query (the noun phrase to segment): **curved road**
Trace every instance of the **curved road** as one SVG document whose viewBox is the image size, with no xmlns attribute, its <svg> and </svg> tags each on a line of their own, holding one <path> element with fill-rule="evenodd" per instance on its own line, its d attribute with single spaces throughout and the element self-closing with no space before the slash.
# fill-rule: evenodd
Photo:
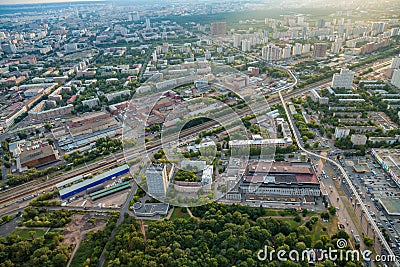
<svg viewBox="0 0 400 267">
<path fill-rule="evenodd" d="M 380 239 L 383 246 L 391 257 L 396 257 L 391 248 L 387 242 L 379 228 L 371 216 L 366 206 L 363 202 L 361 198 L 352 183 L 352 182 L 344 169 L 340 164 L 333 160 L 327 157 L 322 156 L 313 152 L 307 150 L 303 147 L 299 141 L 301 137 L 298 136 L 293 120 L 280 91 L 279 96 L 282 104 L 284 108 L 286 114 L 288 118 L 289 124 L 291 128 L 300 149 L 306 153 L 310 155 L 327 161 L 331 163 L 337 167 L 340 171 L 345 179 L 349 187 L 355 198 L 358 202 L 364 214 L 367 218 L 371 225 L 373 229 Z M 400 267 L 400 262 L 396 259 L 394 262 L 395 266 Z"/>
</svg>

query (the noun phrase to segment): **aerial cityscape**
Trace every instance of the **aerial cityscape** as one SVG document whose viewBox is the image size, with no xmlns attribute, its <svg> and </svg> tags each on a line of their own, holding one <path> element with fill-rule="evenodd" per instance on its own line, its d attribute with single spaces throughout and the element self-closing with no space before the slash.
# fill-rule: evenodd
<svg viewBox="0 0 400 267">
<path fill-rule="evenodd" d="M 400 267 L 400 2 L 396 0 L 334 1 L 216 0 L 138 0 L 104 1 L 0 0 L 0 267 L 35 266 L 80 267 L 157 266 L 316 267 Z"/>
</svg>

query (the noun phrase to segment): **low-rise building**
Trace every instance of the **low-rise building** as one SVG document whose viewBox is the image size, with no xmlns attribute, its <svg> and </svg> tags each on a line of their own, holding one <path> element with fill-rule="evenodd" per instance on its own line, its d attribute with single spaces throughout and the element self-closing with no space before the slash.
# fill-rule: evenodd
<svg viewBox="0 0 400 267">
<path fill-rule="evenodd" d="M 28 112 L 29 118 L 29 119 L 34 120 L 48 120 L 65 116 L 70 114 L 73 112 L 74 108 L 72 104 L 68 104 L 68 105 L 51 109 L 47 109 L 48 106 L 53 102 L 46 100 L 45 100 L 41 102 L 31 110 Z"/>
<path fill-rule="evenodd" d="M 128 95 L 130 95 L 130 90 L 125 90 L 121 91 L 112 93 L 106 94 L 105 95 L 107 99 L 107 101 L 110 101 L 116 98 L 116 97 L 120 97 Z"/>
<path fill-rule="evenodd" d="M 0 116 L 0 124 L 2 128 L 6 129 L 12 125 L 14 124 L 16 118 L 17 118 L 26 112 L 27 112 L 27 108 L 23 103 L 19 102 L 16 103 L 1 111 Z"/>
<path fill-rule="evenodd" d="M 400 142 L 400 136 L 398 135 L 394 137 L 374 137 L 370 136 L 368 140 L 373 144 L 380 143 L 382 142 L 388 144 L 395 144 L 396 142 Z"/>
<path fill-rule="evenodd" d="M 354 134 L 352 135 L 351 136 L 351 142 L 355 145 L 365 145 L 367 141 L 367 137 L 364 135 L 358 134 Z"/>
<path fill-rule="evenodd" d="M 336 126 L 334 135 L 336 139 L 340 138 L 344 138 L 348 136 L 350 133 L 350 129 L 345 127 L 337 127 Z"/>
<path fill-rule="evenodd" d="M 311 98 L 314 102 L 318 102 L 320 104 L 328 104 L 329 102 L 329 98 L 327 97 L 321 97 L 317 91 L 317 89 L 314 89 L 310 90 L 311 94 Z"/>
<path fill-rule="evenodd" d="M 91 98 L 93 99 L 84 100 L 82 101 L 82 105 L 84 106 L 88 106 L 90 108 L 96 107 L 99 103 L 99 99 L 97 98 Z"/>
<path fill-rule="evenodd" d="M 60 160 L 58 152 L 53 146 L 47 143 L 40 141 L 35 141 L 28 144 L 26 143 L 20 148 L 20 152 L 17 156 L 16 164 L 19 171 L 21 171 L 27 168 L 32 168 L 37 167 Z"/>
<path fill-rule="evenodd" d="M 285 138 L 275 138 L 271 139 L 253 140 L 235 140 L 229 141 L 229 147 L 233 148 L 238 147 L 238 148 L 243 147 L 254 147 L 258 148 L 272 146 L 285 147 L 289 146 L 293 144 L 293 141 L 291 137 L 287 137 Z"/>
</svg>

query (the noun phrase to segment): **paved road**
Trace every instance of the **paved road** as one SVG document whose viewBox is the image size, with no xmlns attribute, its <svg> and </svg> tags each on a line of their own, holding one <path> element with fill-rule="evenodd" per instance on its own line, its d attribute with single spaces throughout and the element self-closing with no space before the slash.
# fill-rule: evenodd
<svg viewBox="0 0 400 267">
<path fill-rule="evenodd" d="M 115 227 L 112 232 L 110 238 L 110 240 L 114 238 L 116 234 L 117 229 L 122 222 L 123 222 L 125 214 L 127 213 L 129 209 L 129 205 L 134 196 L 136 192 L 138 187 L 136 183 L 135 182 L 127 198 L 125 203 L 121 209 L 120 210 L 120 216 Z M 106 259 L 105 255 L 106 251 L 106 246 L 105 246 L 99 259 L 98 267 L 99 266 L 100 267 L 104 265 Z"/>
<path fill-rule="evenodd" d="M 307 150 L 298 142 L 298 145 L 300 149 L 309 155 L 319 158 L 323 159 L 337 167 L 340 171 L 343 176 L 342 179 L 345 179 L 359 206 L 362 211 L 363 215 L 365 216 L 372 228 L 376 234 L 380 239 L 383 247 L 384 247 L 388 254 L 394 257 L 396 256 L 393 252 L 376 223 L 375 223 L 368 210 L 352 183 L 349 177 L 344 169 L 340 164 L 333 160 L 315 153 Z M 300 140 L 301 137 L 297 135 L 296 128 L 292 117 L 282 96 L 281 92 L 279 92 L 280 99 L 285 111 L 289 121 L 289 124 L 296 138 L 296 140 Z M 396 259 L 394 263 L 395 266 L 400 267 L 400 262 Z"/>
<path fill-rule="evenodd" d="M 329 198 L 332 205 L 338 208 L 337 213 L 340 222 L 344 224 L 346 230 L 349 234 L 352 239 L 351 231 L 353 231 L 355 235 L 359 235 L 361 241 L 362 237 L 362 232 L 359 232 L 359 229 L 353 221 L 350 212 L 344 204 L 345 199 L 348 199 L 349 197 L 345 195 L 341 195 L 338 190 L 334 180 L 328 175 L 328 171 L 326 171 L 327 175 L 326 179 L 322 178 L 325 185 L 329 193 Z M 360 242 L 360 249 L 364 250 L 368 248 L 366 248 L 363 242 Z M 329 164 L 327 167 L 330 168 Z M 340 188 L 340 183 L 339 184 L 339 190 Z"/>
<path fill-rule="evenodd" d="M 6 182 L 7 169 L 3 163 L 4 163 L 4 152 L 2 148 L 0 146 L 1 160 L 1 165 L 2 179 L 2 183 L 5 184 Z"/>
</svg>

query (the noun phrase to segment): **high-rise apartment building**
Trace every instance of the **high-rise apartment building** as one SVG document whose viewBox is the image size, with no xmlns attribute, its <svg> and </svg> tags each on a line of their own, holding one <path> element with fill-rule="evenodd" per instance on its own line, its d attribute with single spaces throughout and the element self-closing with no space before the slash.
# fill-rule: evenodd
<svg viewBox="0 0 400 267">
<path fill-rule="evenodd" d="M 341 70 L 340 74 L 337 74 L 337 73 L 333 75 L 332 84 L 332 88 L 340 88 L 351 89 L 355 73 L 346 69 L 341 69 Z"/>
<path fill-rule="evenodd" d="M 314 44 L 313 57 L 318 58 L 322 58 L 326 57 L 326 54 L 328 45 L 325 43 L 316 43 Z"/>
<path fill-rule="evenodd" d="M 251 49 L 251 41 L 247 39 L 243 39 L 245 40 L 242 40 L 242 50 L 243 52 L 250 51 Z"/>
<path fill-rule="evenodd" d="M 334 54 L 336 54 L 340 52 L 342 46 L 342 42 L 340 41 L 334 41 L 336 42 L 332 43 L 331 52 Z"/>
<path fill-rule="evenodd" d="M 173 168 L 168 172 L 166 164 L 162 164 L 158 165 L 153 165 L 148 168 L 145 173 L 147 185 L 148 187 L 148 192 L 151 196 L 158 197 L 165 197 L 173 171 Z"/>
<path fill-rule="evenodd" d="M 281 56 L 282 50 L 281 48 L 272 44 L 270 44 L 268 45 L 263 47 L 262 50 L 262 58 L 268 61 L 275 61 L 280 60 Z"/>
<path fill-rule="evenodd" d="M 233 46 L 237 48 L 240 47 L 241 43 L 241 39 L 242 39 L 240 34 L 234 34 L 233 37 Z"/>
<path fill-rule="evenodd" d="M 400 69 L 395 69 L 393 72 L 393 74 L 391 79 L 391 83 L 396 87 L 400 89 Z"/>
<path fill-rule="evenodd" d="M 374 35 L 381 33 L 385 30 L 386 26 L 386 23 L 384 22 L 373 22 L 371 28 L 371 30 L 372 34 L 376 34 Z"/>
<path fill-rule="evenodd" d="M 304 41 L 307 37 L 307 27 L 303 27 L 302 30 L 302 38 Z"/>
<path fill-rule="evenodd" d="M 151 27 L 151 23 L 149 18 L 145 18 L 147 19 L 145 21 L 146 29 L 150 29 Z"/>
<path fill-rule="evenodd" d="M 326 23 L 324 19 L 321 19 L 317 21 L 317 25 L 315 25 L 319 28 L 324 28 Z"/>
<path fill-rule="evenodd" d="M 291 53 L 292 47 L 289 45 L 288 45 L 282 49 L 282 59 L 287 59 L 291 57 Z"/>
<path fill-rule="evenodd" d="M 392 59 L 392 61 L 390 67 L 392 69 L 396 69 L 400 67 L 400 55 L 395 57 Z"/>
<path fill-rule="evenodd" d="M 302 54 L 305 54 L 310 52 L 311 50 L 311 45 L 309 44 L 304 44 L 302 50 Z"/>
<path fill-rule="evenodd" d="M 300 55 L 302 54 L 302 48 L 303 48 L 302 44 L 298 43 L 294 43 L 296 44 L 293 47 L 293 53 L 292 51 L 293 56 Z"/>
</svg>

